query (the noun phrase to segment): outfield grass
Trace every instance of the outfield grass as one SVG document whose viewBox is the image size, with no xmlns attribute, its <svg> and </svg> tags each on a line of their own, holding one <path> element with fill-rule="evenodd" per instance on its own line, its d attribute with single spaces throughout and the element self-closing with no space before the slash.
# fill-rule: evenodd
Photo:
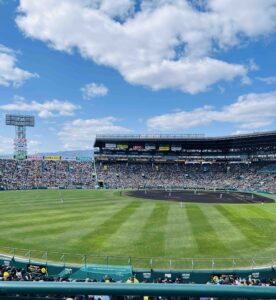
<svg viewBox="0 0 276 300">
<path fill-rule="evenodd" d="M 168 258 L 224 258 L 235 257 L 242 258 L 241 265 L 250 264 L 250 257 L 275 257 L 276 235 L 276 204 L 233 205 L 229 204 L 185 204 L 182 209 L 177 202 L 142 200 L 120 195 L 118 191 L 110 191 L 98 190 L 94 191 L 84 190 L 39 190 L 37 191 L 9 191 L 0 193 L 1 216 L 0 221 L 0 252 L 4 252 L 3 246 L 37 250 L 49 251 L 49 259 L 59 259 L 61 255 L 52 253 L 52 251 L 99 255 L 142 257 L 155 257 L 154 263 L 159 266 L 168 267 Z M 81 256 L 67 255 L 65 259 L 77 262 L 81 262 Z M 145 259 L 144 264 L 132 257 L 132 262 L 138 266 L 145 266 L 149 264 L 149 260 Z M 126 258 L 117 259 L 116 263 L 126 264 Z M 39 258 L 43 252 L 34 251 L 32 255 Z M 89 262 L 100 262 L 106 258 L 100 258 L 96 261 L 91 257 Z M 190 261 L 185 266 L 183 261 L 181 266 L 189 268 Z M 220 267 L 227 266 L 226 262 L 222 261 Z M 64 201 L 60 202 L 60 192 Z M 26 252 L 18 250 L 23 256 Z M 173 260 L 173 267 L 178 265 Z M 110 258 L 112 263 L 116 258 Z M 229 261 L 229 268 L 233 261 Z M 261 260 L 255 262 L 261 264 Z M 156 259 L 162 257 L 167 259 Z"/>
</svg>

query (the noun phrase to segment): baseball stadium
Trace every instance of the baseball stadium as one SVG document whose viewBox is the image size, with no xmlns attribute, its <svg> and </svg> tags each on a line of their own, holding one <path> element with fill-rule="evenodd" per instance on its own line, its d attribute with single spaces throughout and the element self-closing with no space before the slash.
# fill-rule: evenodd
<svg viewBox="0 0 276 300">
<path fill-rule="evenodd" d="M 2 260 L 34 267 L 48 265 L 54 275 L 68 276 L 62 267 L 70 266 L 72 278 L 84 278 L 98 279 L 104 276 L 120 279 L 135 274 L 137 280 L 151 282 L 162 276 L 169 280 L 181 280 L 185 282 L 206 283 L 215 274 L 227 274 L 233 276 L 245 272 L 246 276 L 255 276 L 260 281 L 262 276 L 272 276 L 274 270 L 276 217 L 275 189 L 276 171 L 276 131 L 246 135 L 211 138 L 199 135 L 97 135 L 94 145 L 94 157 L 28 156 L 17 153 L 14 159 L 0 159 L 1 212 L 6 218 L 1 218 L 1 246 Z"/>
<path fill-rule="evenodd" d="M 276 30 L 276 0 L 4 0 L 0 2 L 0 300 L 251 300 L 276 299 Z"/>
</svg>

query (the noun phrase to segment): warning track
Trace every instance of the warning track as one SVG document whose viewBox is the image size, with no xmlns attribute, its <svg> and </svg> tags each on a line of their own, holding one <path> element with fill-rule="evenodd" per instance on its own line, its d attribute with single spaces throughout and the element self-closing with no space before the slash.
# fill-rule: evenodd
<svg viewBox="0 0 276 300">
<path fill-rule="evenodd" d="M 157 190 L 136 190 L 134 191 L 130 191 L 126 193 L 129 196 L 145 199 L 156 200 L 174 201 L 192 203 L 206 203 L 229 204 L 245 204 L 268 203 L 273 203 L 274 200 L 266 197 L 254 194 L 250 193 L 242 192 L 233 192 L 207 191 L 197 190 L 196 192 L 192 190 L 175 191 Z"/>
</svg>

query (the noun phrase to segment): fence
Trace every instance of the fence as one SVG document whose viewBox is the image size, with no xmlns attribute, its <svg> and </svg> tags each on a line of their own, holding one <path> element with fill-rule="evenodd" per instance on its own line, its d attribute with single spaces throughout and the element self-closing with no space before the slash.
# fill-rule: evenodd
<svg viewBox="0 0 276 300">
<path fill-rule="evenodd" d="M 52 251 L 34 250 L 17 248 L 5 247 L 0 247 L 0 253 L 19 258 L 24 259 L 30 262 L 34 261 L 38 261 L 42 263 L 57 263 L 66 266 L 68 265 L 77 267 L 91 264 L 112 265 L 130 265 L 134 268 L 153 269 L 176 270 L 237 270 L 246 268 L 249 269 L 272 267 L 276 266 L 276 258 L 266 257 L 242 258 L 175 258 L 153 257 L 142 257 L 120 256 L 110 256 L 87 254 L 79 254 L 64 252 Z"/>
</svg>

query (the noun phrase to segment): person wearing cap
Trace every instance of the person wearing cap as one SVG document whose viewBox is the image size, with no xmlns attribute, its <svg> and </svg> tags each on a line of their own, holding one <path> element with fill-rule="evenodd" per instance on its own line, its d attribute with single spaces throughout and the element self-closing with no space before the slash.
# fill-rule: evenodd
<svg viewBox="0 0 276 300">
<path fill-rule="evenodd" d="M 135 278 L 135 276 L 131 276 L 127 281 L 126 283 L 139 283 L 138 279 Z"/>
<path fill-rule="evenodd" d="M 4 281 L 5 280 L 7 280 L 9 276 L 9 272 L 5 271 L 3 274 Z"/>
</svg>

